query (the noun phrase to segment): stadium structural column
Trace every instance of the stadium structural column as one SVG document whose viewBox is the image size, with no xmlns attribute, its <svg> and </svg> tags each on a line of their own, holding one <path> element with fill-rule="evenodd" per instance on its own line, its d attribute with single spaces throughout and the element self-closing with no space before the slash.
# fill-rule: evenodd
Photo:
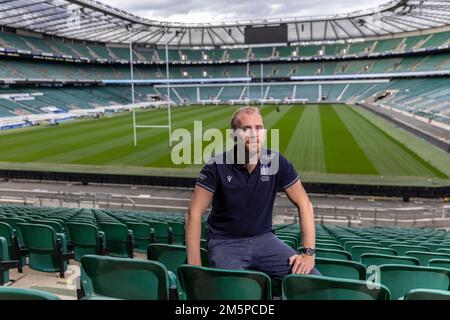
<svg viewBox="0 0 450 320">
<path fill-rule="evenodd" d="M 130 27 L 129 42 L 129 46 L 130 66 L 131 86 L 132 103 L 133 107 L 132 118 L 133 116 L 133 132 L 134 146 L 137 146 L 136 124 L 136 110 L 135 101 L 134 80 L 134 67 L 133 62 L 132 41 L 132 31 Z"/>
<path fill-rule="evenodd" d="M 247 79 L 247 98 L 250 105 L 250 88 L 249 81 L 251 80 Z M 250 69 L 248 61 L 247 64 L 247 78 L 250 78 Z"/>
<path fill-rule="evenodd" d="M 168 49 L 168 42 L 166 41 L 165 45 L 166 65 L 167 88 L 168 111 L 168 120 L 169 140 L 169 147 L 172 147 L 171 128 L 172 127 L 171 122 L 171 109 L 170 90 L 170 85 L 169 81 L 170 77 L 169 72 L 169 68 Z"/>
<path fill-rule="evenodd" d="M 261 78 L 261 107 L 263 107 L 264 103 L 264 96 L 263 79 L 263 64 L 262 62 L 260 66 Z"/>
</svg>

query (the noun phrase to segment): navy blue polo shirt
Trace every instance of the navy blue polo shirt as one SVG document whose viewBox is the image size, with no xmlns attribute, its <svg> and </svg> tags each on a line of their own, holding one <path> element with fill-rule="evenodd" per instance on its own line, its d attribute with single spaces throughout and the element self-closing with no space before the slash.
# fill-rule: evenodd
<svg viewBox="0 0 450 320">
<path fill-rule="evenodd" d="M 272 212 L 278 186 L 286 190 L 300 179 L 290 162 L 278 152 L 267 150 L 268 156 L 262 158 L 250 174 L 244 165 L 224 161 L 232 151 L 227 152 L 212 159 L 203 167 L 196 182 L 197 185 L 213 193 L 212 210 L 207 220 L 208 230 L 206 237 L 216 239 L 239 238 L 256 236 L 272 231 Z M 278 157 L 277 170 L 272 173 L 269 169 L 275 162 L 273 157 Z"/>
</svg>

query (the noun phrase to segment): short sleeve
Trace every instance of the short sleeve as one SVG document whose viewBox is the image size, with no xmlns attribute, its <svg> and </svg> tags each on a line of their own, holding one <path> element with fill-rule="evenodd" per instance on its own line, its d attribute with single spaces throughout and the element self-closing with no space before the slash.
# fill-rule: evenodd
<svg viewBox="0 0 450 320">
<path fill-rule="evenodd" d="M 299 179 L 299 177 L 296 171 L 293 166 L 284 156 L 280 155 L 279 159 L 280 163 L 279 170 L 279 185 L 282 189 L 286 189 L 290 187 L 296 183 Z"/>
<path fill-rule="evenodd" d="M 197 185 L 213 193 L 215 192 L 217 185 L 217 170 L 215 162 L 210 164 L 206 164 L 202 169 L 196 181 L 196 185 Z"/>
</svg>

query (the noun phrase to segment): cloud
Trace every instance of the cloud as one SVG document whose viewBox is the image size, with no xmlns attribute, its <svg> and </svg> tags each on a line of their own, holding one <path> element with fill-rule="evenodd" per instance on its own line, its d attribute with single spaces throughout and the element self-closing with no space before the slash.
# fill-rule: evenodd
<svg viewBox="0 0 450 320">
<path fill-rule="evenodd" d="M 211 23 L 227 21 L 261 19 L 303 17 L 344 13 L 376 7 L 387 2 L 386 0 L 280 0 L 276 1 L 262 0 L 193 0 L 189 1 L 173 0 L 101 0 L 109 5 L 151 20 L 191 23 Z"/>
</svg>

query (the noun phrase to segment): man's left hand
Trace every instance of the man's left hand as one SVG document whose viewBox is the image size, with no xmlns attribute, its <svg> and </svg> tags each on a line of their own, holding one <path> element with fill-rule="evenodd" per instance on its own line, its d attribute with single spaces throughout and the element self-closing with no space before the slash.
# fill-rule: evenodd
<svg viewBox="0 0 450 320">
<path fill-rule="evenodd" d="M 305 254 L 300 254 L 302 255 L 295 254 L 289 258 L 289 264 L 291 267 L 291 273 L 294 274 L 309 274 L 314 267 L 315 265 L 315 260 L 314 256 L 310 256 Z"/>
</svg>

